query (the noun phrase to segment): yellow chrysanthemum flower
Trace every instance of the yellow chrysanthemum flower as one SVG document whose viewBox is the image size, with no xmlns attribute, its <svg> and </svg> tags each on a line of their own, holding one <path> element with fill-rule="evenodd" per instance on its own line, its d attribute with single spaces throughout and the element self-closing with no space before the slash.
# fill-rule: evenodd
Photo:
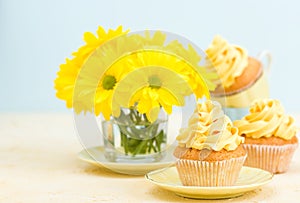
<svg viewBox="0 0 300 203">
<path fill-rule="evenodd" d="M 143 50 L 129 55 L 123 58 L 116 62 L 117 66 L 123 66 L 128 63 L 130 63 L 130 66 L 134 69 L 142 67 L 152 66 L 163 67 L 167 68 L 175 72 L 183 78 L 189 84 L 197 98 L 200 98 L 204 96 L 208 98 L 210 97 L 209 90 L 213 87 L 208 87 L 206 82 L 202 76 L 199 72 L 197 67 L 192 66 L 189 62 L 179 56 L 171 54 L 169 50 L 166 52 L 162 50 L 154 50 L 151 49 L 147 50 Z"/>
<path fill-rule="evenodd" d="M 119 64 L 126 64 L 127 61 L 130 61 L 134 71 L 130 72 L 117 86 L 114 95 L 114 99 L 113 112 L 114 116 L 118 117 L 120 113 L 120 106 L 127 107 L 137 106 L 137 110 L 141 113 L 145 113 L 147 117 L 150 121 L 154 121 L 157 117 L 161 105 L 167 113 L 172 114 L 172 105 L 183 106 L 184 104 L 184 97 L 194 93 L 198 99 L 205 95 L 209 99 L 209 90 L 201 76 L 185 61 L 176 56 L 159 51 L 149 50 L 145 50 L 140 52 L 134 53 L 118 61 L 115 65 L 120 66 Z"/>
<path fill-rule="evenodd" d="M 109 120 L 111 115 L 112 109 L 112 99 L 114 91 L 117 85 L 128 72 L 130 72 L 131 68 L 124 68 L 126 67 L 121 68 L 115 67 L 110 67 L 104 74 L 98 85 L 95 96 L 95 114 L 98 115 L 102 112 L 102 114 L 106 120 Z"/>
<path fill-rule="evenodd" d="M 133 107 L 131 106 L 136 106 L 138 111 L 143 114 L 146 114 L 147 118 L 151 122 L 155 121 L 162 106 L 168 114 L 172 114 L 172 105 L 183 106 L 185 102 L 184 97 L 191 94 L 192 91 L 188 83 L 175 72 L 174 72 L 167 67 L 161 67 L 151 66 L 149 67 L 144 67 L 132 72 L 120 82 L 116 90 L 114 97 L 117 99 L 119 89 L 127 92 L 127 96 L 123 97 L 123 99 L 118 102 L 125 102 L 121 106 Z M 129 101 L 125 100 L 129 99 Z"/>
<path fill-rule="evenodd" d="M 107 33 L 100 25 L 97 31 L 97 36 L 95 36 L 89 32 L 84 33 L 84 40 L 86 44 L 79 48 L 77 52 L 73 53 L 74 58 L 70 59 L 66 59 L 66 63 L 60 65 L 60 69 L 54 82 L 55 83 L 56 95 L 59 98 L 66 101 L 67 108 L 72 108 L 73 106 L 74 87 L 79 73 L 83 65 L 87 59 L 99 46 L 112 39 L 116 37 L 124 34 L 129 31 L 124 31 L 121 25 L 115 30 L 110 29 Z"/>
</svg>

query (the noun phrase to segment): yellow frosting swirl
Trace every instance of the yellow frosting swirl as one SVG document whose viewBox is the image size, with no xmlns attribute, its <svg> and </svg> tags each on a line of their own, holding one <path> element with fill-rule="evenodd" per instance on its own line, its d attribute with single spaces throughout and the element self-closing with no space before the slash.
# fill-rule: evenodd
<svg viewBox="0 0 300 203">
<path fill-rule="evenodd" d="M 290 140 L 297 132 L 297 128 L 294 124 L 294 119 L 288 115 L 284 115 L 284 109 L 278 100 L 268 99 L 261 99 L 254 101 L 250 108 L 250 114 L 246 116 L 240 120 L 235 121 L 234 124 L 239 130 L 239 134 L 248 137 L 254 138 L 269 137 L 274 136 L 282 138 L 286 140 Z"/>
<path fill-rule="evenodd" d="M 238 147 L 240 143 L 244 142 L 244 138 L 238 135 L 238 128 L 234 127 L 230 119 L 223 112 L 220 104 L 216 102 L 211 101 L 207 101 L 203 103 L 198 103 L 196 109 L 189 120 L 187 128 L 180 129 L 180 133 L 176 138 L 178 142 L 180 147 L 192 148 L 200 150 L 205 148 L 212 149 L 215 151 L 219 151 L 225 149 L 229 151 L 234 150 Z"/>
<path fill-rule="evenodd" d="M 218 73 L 223 86 L 227 88 L 234 84 L 235 78 L 241 75 L 248 64 L 248 56 L 246 50 L 238 46 L 229 44 L 225 39 L 218 35 L 214 37 L 212 44 L 211 44 L 206 51 L 206 53 L 212 64 Z"/>
</svg>

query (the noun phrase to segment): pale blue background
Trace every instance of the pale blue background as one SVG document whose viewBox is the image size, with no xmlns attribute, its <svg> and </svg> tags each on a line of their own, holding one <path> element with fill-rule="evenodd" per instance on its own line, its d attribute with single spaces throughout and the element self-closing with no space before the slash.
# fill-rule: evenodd
<svg viewBox="0 0 300 203">
<path fill-rule="evenodd" d="M 113 0 L 100 1 L 84 0 L 55 0 L 47 1 L 29 0 L 25 1 L 19 0 L 0 0 L 0 91 L 1 95 L 0 106 L 0 112 L 28 112 L 67 111 L 64 102 L 55 98 L 55 92 L 53 88 L 53 83 L 60 64 L 74 51 L 83 44 L 82 36 L 85 31 L 95 32 L 99 24 L 107 28 L 115 28 L 120 24 L 133 31 L 147 29 L 160 29 L 176 33 L 184 36 L 191 40 L 204 49 L 208 46 L 215 34 L 220 34 L 230 41 L 247 48 L 251 56 L 256 56 L 261 50 L 268 49 L 273 53 L 274 61 L 270 77 L 272 97 L 280 99 L 285 106 L 288 112 L 300 113 L 300 97 L 299 93 L 300 83 L 300 68 L 299 64 L 300 58 L 300 16 L 299 11 L 300 5 L 299 1 L 289 1 L 233 0 L 181 1 L 171 0 L 167 1 L 159 0 L 144 1 L 138 0 L 117 1 Z"/>
</svg>

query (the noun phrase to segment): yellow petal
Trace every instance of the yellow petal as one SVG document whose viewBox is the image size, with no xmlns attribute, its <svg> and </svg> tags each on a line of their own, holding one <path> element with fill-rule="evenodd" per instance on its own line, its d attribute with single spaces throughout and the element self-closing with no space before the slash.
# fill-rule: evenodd
<svg viewBox="0 0 300 203">
<path fill-rule="evenodd" d="M 177 98 L 174 97 L 174 95 L 164 88 L 160 88 L 159 91 L 159 96 L 160 94 L 159 101 L 166 104 L 167 105 L 183 105 L 184 101 L 183 97 L 182 96 Z"/>
<path fill-rule="evenodd" d="M 104 38 L 102 37 L 106 35 L 106 33 L 103 27 L 99 26 L 97 32 L 98 37 L 99 39 Z"/>
<path fill-rule="evenodd" d="M 97 38 L 90 32 L 85 32 L 84 35 L 84 41 L 88 44 L 93 44 L 97 42 Z"/>
<path fill-rule="evenodd" d="M 160 107 L 156 106 L 155 107 L 150 109 L 151 110 L 147 112 L 146 115 L 149 121 L 152 123 L 157 120 L 160 110 Z"/>
<path fill-rule="evenodd" d="M 137 109 L 140 113 L 144 114 L 145 113 L 150 112 L 151 108 L 152 108 L 152 104 L 151 100 L 147 99 L 141 99 L 138 103 Z"/>
</svg>

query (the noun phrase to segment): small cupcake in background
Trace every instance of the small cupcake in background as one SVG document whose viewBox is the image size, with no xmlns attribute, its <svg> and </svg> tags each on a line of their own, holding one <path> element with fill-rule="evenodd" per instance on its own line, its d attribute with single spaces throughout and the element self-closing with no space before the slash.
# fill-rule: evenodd
<svg viewBox="0 0 300 203">
<path fill-rule="evenodd" d="M 238 135 L 238 129 L 232 125 L 231 120 L 223 113 L 220 103 L 209 101 L 197 104 L 197 107 L 190 119 L 187 128 L 182 128 L 179 135 L 177 137 L 178 145 L 174 152 L 174 156 L 178 158 L 176 166 L 179 176 L 183 185 L 188 186 L 230 186 L 234 184 L 237 179 L 246 157 L 246 153 L 244 149 L 240 144 L 244 141 L 244 138 Z"/>
<path fill-rule="evenodd" d="M 240 120 L 234 121 L 234 125 L 239 129 L 239 134 L 245 137 L 245 142 L 243 145 L 247 153 L 247 158 L 244 165 L 259 168 L 275 173 L 283 173 L 288 170 L 292 157 L 298 145 L 297 132 L 297 128 L 294 124 L 294 119 L 290 116 L 284 114 L 284 109 L 278 100 L 269 99 L 255 100 L 251 106 L 249 115 L 246 116 Z"/>
<path fill-rule="evenodd" d="M 219 79 L 215 81 L 217 88 L 212 93 L 212 99 L 220 102 L 226 113 L 232 120 L 241 119 L 246 113 L 252 102 L 256 99 L 265 98 L 269 98 L 269 88 L 266 76 L 265 75 L 261 61 L 253 57 L 248 56 L 247 50 L 239 46 L 228 43 L 225 39 L 218 35 L 214 37 L 212 42 L 206 51 L 207 57 L 211 63 L 211 68 L 215 69 L 219 76 Z M 269 54 L 269 62 L 270 63 L 271 58 Z"/>
</svg>

